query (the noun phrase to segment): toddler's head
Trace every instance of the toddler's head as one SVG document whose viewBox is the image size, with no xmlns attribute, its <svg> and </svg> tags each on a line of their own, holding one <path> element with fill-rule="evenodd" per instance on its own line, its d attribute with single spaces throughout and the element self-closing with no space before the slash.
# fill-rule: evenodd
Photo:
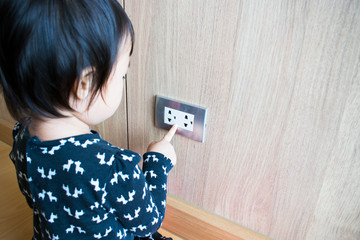
<svg viewBox="0 0 360 240">
<path fill-rule="evenodd" d="M 132 50 L 134 38 L 133 28 L 131 22 L 119 3 L 115 0 L 0 0 L 0 79 L 6 104 L 13 117 L 18 120 L 23 117 L 34 114 L 46 117 L 62 117 L 61 110 L 72 110 L 69 101 L 70 97 L 80 86 L 81 75 L 91 72 L 90 90 L 91 96 L 89 103 L 104 89 L 111 74 L 118 55 L 126 45 L 130 42 Z"/>
</svg>

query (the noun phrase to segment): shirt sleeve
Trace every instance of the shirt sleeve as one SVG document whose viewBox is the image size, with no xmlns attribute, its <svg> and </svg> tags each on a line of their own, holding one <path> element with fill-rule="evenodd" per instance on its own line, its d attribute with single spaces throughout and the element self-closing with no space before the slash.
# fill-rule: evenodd
<svg viewBox="0 0 360 240">
<path fill-rule="evenodd" d="M 166 206 L 167 184 L 167 176 L 172 167 L 171 161 L 162 154 L 152 152 L 144 154 L 144 164 L 142 172 L 138 164 L 141 159 L 140 155 L 134 154 L 130 151 L 126 151 L 117 153 L 115 157 L 115 162 L 106 185 L 105 206 L 109 211 L 114 213 L 123 226 L 135 235 L 140 236 L 148 236 L 159 229 L 164 218 Z"/>
</svg>

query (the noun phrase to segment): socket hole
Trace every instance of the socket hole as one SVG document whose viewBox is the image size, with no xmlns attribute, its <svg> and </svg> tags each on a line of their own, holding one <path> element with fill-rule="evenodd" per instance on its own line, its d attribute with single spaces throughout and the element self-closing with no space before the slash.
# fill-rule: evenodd
<svg viewBox="0 0 360 240">
<path fill-rule="evenodd" d="M 189 125 L 186 123 L 184 123 L 184 126 L 187 127 Z"/>
<path fill-rule="evenodd" d="M 168 118 L 168 120 L 170 123 L 172 119 L 170 118 Z"/>
<path fill-rule="evenodd" d="M 168 113 L 171 114 L 172 114 L 171 110 L 169 110 Z"/>
<path fill-rule="evenodd" d="M 185 115 L 185 119 L 188 119 L 188 117 L 189 116 Z"/>
<path fill-rule="evenodd" d="M 174 116 L 175 121 L 176 120 L 176 116 Z"/>
</svg>

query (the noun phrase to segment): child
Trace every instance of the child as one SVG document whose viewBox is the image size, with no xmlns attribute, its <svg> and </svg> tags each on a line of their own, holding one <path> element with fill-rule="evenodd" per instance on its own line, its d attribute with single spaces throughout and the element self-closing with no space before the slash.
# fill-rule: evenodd
<svg viewBox="0 0 360 240">
<path fill-rule="evenodd" d="M 10 156 L 15 165 L 18 177 L 19 186 L 33 212 L 34 239 L 166 239 L 156 232 L 161 225 L 165 214 L 167 187 L 167 175 L 176 162 L 175 152 L 170 142 L 177 128 L 172 128 L 161 141 L 151 144 L 143 157 L 143 174 L 138 164 L 142 157 L 134 152 L 116 147 L 105 141 L 95 132 L 89 129 L 90 125 L 98 124 L 112 115 L 120 104 L 123 83 L 128 67 L 134 41 L 134 35 L 131 23 L 123 9 L 116 0 L 1 0 L 0 5 L 0 79 L 6 104 L 13 117 L 19 121 L 14 128 L 14 143 Z"/>
</svg>

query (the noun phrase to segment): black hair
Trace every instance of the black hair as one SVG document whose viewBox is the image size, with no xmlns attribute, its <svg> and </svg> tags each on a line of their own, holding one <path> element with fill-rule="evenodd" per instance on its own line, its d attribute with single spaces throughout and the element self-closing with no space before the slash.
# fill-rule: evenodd
<svg viewBox="0 0 360 240">
<path fill-rule="evenodd" d="M 130 20 L 120 4 L 115 0 L 0 0 L 0 81 L 6 104 L 11 115 L 18 120 L 33 113 L 47 117 L 62 117 L 58 109 L 72 110 L 69 104 L 69 97 L 74 88 L 78 83 L 80 75 L 85 68 L 90 67 L 94 70 L 91 89 L 92 93 L 90 103 L 103 88 L 111 72 L 121 45 L 125 42 L 127 37 L 131 38 L 132 48 L 134 43 L 134 31 Z"/>
</svg>

